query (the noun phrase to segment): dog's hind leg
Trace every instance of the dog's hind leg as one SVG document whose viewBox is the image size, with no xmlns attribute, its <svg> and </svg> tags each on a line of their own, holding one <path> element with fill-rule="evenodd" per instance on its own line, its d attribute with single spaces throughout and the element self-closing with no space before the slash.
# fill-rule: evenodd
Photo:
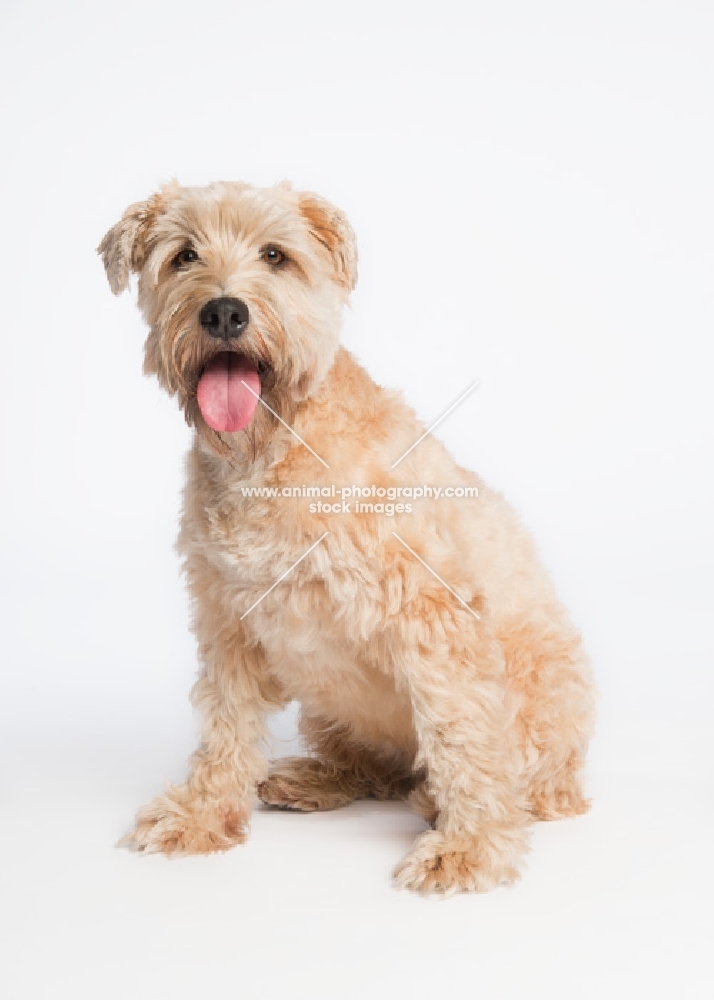
<svg viewBox="0 0 714 1000">
<path fill-rule="evenodd" d="M 380 757 L 350 740 L 344 729 L 328 727 L 320 720 L 309 719 L 302 717 L 301 730 L 315 756 L 287 758 L 273 762 L 267 779 L 258 786 L 258 797 L 267 805 L 304 811 L 327 810 L 339 808 L 357 799 L 370 797 L 382 800 L 407 798 L 419 782 L 419 777 L 412 775 L 410 767 L 405 762 Z"/>
<path fill-rule="evenodd" d="M 580 815 L 588 811 L 590 804 L 583 794 L 580 773 L 582 762 L 581 755 L 574 751 L 565 764 L 556 772 L 532 783 L 528 794 L 529 806 L 533 815 L 539 820 L 552 820 Z"/>
<path fill-rule="evenodd" d="M 581 645 L 580 637 L 570 624 L 559 619 L 557 612 L 549 615 L 532 614 L 513 621 L 501 629 L 499 637 L 504 653 L 510 688 L 519 700 L 517 724 L 520 745 L 524 757 L 528 811 L 537 819 L 552 820 L 584 813 L 590 806 L 582 791 L 582 771 L 586 748 L 592 732 L 594 698 L 589 666 Z"/>
<path fill-rule="evenodd" d="M 272 765 L 267 779 L 258 785 L 258 797 L 267 805 L 303 811 L 330 810 L 338 808 L 369 794 L 350 771 L 340 769 L 317 758 L 293 757 L 277 761 Z"/>
</svg>

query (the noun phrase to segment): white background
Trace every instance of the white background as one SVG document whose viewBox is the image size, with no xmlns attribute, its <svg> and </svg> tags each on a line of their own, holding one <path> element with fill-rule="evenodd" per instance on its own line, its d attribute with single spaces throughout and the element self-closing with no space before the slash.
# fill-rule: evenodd
<svg viewBox="0 0 714 1000">
<path fill-rule="evenodd" d="M 711 996 L 714 985 L 702 950 L 710 943 L 712 800 L 712 362 L 714 189 L 714 8 L 702 0 L 506 3 L 124 2 L 4 3 L 0 17 L 2 116 L 2 389 L 0 399 L 2 677 L 0 824 L 0 987 L 9 998 L 207 996 L 276 997 L 433 996 L 436 990 L 486 997 Z M 113 850 L 137 807 L 182 772 L 195 735 L 187 695 L 196 670 L 185 597 L 172 550 L 188 432 L 178 411 L 140 372 L 144 331 L 130 294 L 113 300 L 93 248 L 126 207 L 174 175 L 188 185 L 223 178 L 270 184 L 284 177 L 328 196 L 348 212 L 360 239 L 360 279 L 343 338 L 380 382 L 399 387 L 429 423 L 478 377 L 482 384 L 438 429 L 460 462 L 476 469 L 519 507 L 586 639 L 600 690 L 599 727 L 589 763 L 593 812 L 577 821 L 538 826 L 523 881 L 512 890 L 433 903 L 393 891 L 388 874 L 422 825 L 404 806 L 359 803 L 339 813 L 301 816 L 259 811 L 249 845 L 224 856 L 171 862 Z M 290 713 L 275 723 L 279 753 L 294 731 Z"/>
</svg>

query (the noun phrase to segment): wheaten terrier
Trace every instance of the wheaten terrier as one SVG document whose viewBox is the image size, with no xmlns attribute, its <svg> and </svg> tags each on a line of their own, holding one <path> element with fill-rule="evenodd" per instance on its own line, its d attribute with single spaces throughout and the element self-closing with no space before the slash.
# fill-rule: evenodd
<svg viewBox="0 0 714 1000">
<path fill-rule="evenodd" d="M 186 189 L 173 182 L 147 200 L 131 206 L 99 245 L 112 292 L 120 294 L 137 271 L 139 304 L 149 327 L 144 367 L 179 402 L 196 435 L 190 452 L 179 545 L 192 598 L 201 669 L 192 697 L 202 719 L 202 737 L 185 783 L 170 788 L 139 812 L 129 841 L 141 849 L 169 854 L 219 851 L 244 841 L 255 801 L 298 810 L 333 809 L 360 797 L 408 798 L 431 825 L 395 870 L 397 885 L 423 891 L 487 890 L 518 876 L 530 821 L 576 815 L 588 807 L 581 790 L 581 770 L 593 720 L 591 679 L 578 634 L 559 602 L 528 534 L 504 499 L 455 462 L 396 392 L 377 385 L 338 340 L 342 311 L 356 280 L 356 247 L 346 216 L 322 198 L 283 184 L 265 190 L 234 182 Z M 301 704 L 300 730 L 311 755 L 280 760 L 269 769 L 263 754 L 266 716 L 294 699 Z"/>
</svg>

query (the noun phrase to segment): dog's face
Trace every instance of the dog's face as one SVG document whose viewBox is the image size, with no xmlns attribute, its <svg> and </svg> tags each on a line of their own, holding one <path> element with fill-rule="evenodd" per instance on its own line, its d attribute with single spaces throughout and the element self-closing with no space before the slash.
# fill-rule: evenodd
<svg viewBox="0 0 714 1000">
<path fill-rule="evenodd" d="M 278 423 L 266 406 L 259 405 L 258 396 L 283 419 L 289 422 L 298 404 L 314 392 L 331 365 L 336 349 L 342 308 L 356 280 L 356 251 L 352 230 L 344 215 L 320 197 L 282 185 L 264 190 L 240 183 L 216 183 L 204 188 L 183 188 L 174 182 L 146 201 L 130 206 L 118 224 L 107 233 L 99 247 L 113 293 L 119 294 L 127 287 L 131 270 L 139 274 L 139 304 L 150 329 L 145 348 L 144 372 L 156 375 L 164 389 L 178 397 L 187 419 L 216 453 L 226 455 L 242 442 L 256 454 Z"/>
</svg>

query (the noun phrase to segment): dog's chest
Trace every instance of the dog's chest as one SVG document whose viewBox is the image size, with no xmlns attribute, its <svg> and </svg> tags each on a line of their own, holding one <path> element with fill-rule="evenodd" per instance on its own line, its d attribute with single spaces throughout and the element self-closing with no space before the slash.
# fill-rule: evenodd
<svg viewBox="0 0 714 1000">
<path fill-rule="evenodd" d="M 355 740 L 384 752 L 410 756 L 415 752 L 415 738 L 409 702 L 405 692 L 398 690 L 389 672 L 367 663 L 361 658 L 359 650 L 335 639 L 323 628 L 317 637 L 313 629 L 302 629 L 291 620 L 286 629 L 275 627 L 280 620 L 279 615 L 263 620 L 262 640 L 274 675 L 278 680 L 287 698 L 299 701 L 305 715 L 309 718 L 346 728 Z"/>
<path fill-rule="evenodd" d="M 214 517 L 210 559 L 219 567 L 231 600 L 231 610 L 239 612 L 248 635 L 264 648 L 271 669 L 288 699 L 299 700 L 306 715 L 346 726 L 362 742 L 401 754 L 413 752 L 414 736 L 409 702 L 405 692 L 397 689 L 389 664 L 379 661 L 368 640 L 359 637 L 368 602 L 361 582 L 365 571 L 356 572 L 340 556 L 340 537 L 333 538 L 331 547 L 295 531 L 295 523 L 256 513 L 255 507 L 237 520 Z"/>
<path fill-rule="evenodd" d="M 312 516 L 303 497 L 275 504 L 275 499 L 259 496 L 234 496 L 204 510 L 200 544 L 202 552 L 219 572 L 225 592 L 233 596 L 232 606 L 242 614 L 259 601 L 261 614 L 269 613 L 281 627 L 300 637 L 300 646 L 311 647 L 316 635 L 331 635 L 350 640 L 356 622 L 371 620 L 380 599 L 375 587 L 365 589 L 364 580 L 380 576 L 373 555 L 367 555 L 340 521 Z"/>
</svg>

